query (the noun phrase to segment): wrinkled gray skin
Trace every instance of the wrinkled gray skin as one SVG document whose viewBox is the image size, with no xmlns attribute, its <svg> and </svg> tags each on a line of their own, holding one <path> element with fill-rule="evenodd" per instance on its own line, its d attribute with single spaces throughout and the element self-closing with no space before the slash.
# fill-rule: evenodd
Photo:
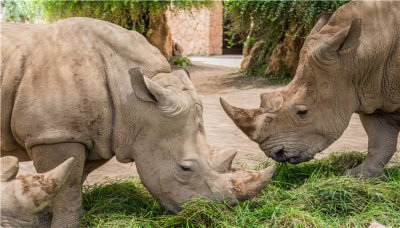
<svg viewBox="0 0 400 228">
<path fill-rule="evenodd" d="M 70 157 L 75 157 L 75 165 L 69 178 L 52 203 L 53 220 L 52 227 L 77 227 L 81 202 L 81 183 L 89 172 L 101 165 L 114 156 L 121 162 L 136 162 L 138 172 L 143 183 L 153 196 L 159 200 L 165 207 L 174 212 L 180 210 L 182 204 L 194 196 L 233 202 L 253 197 L 263 188 L 274 173 L 274 166 L 257 172 L 230 169 L 236 150 L 215 151 L 208 145 L 203 126 L 201 102 L 185 70 L 172 71 L 167 61 L 156 48 L 150 45 L 142 35 L 107 22 L 86 18 L 72 18 L 48 25 L 2 24 L 1 113 L 1 154 L 18 156 L 20 160 L 32 160 L 38 172 L 48 171 Z"/>
<path fill-rule="evenodd" d="M 364 178 L 375 177 L 383 174 L 383 169 L 395 152 L 400 126 L 400 1 L 365 2 L 357 1 L 344 5 L 333 14 L 325 14 L 321 16 L 306 40 L 300 54 L 300 62 L 294 78 L 284 89 L 261 94 L 261 106 L 257 109 L 245 109 L 233 107 L 221 98 L 222 106 L 235 123 L 249 138 L 258 143 L 266 155 L 280 162 L 298 163 L 311 160 L 318 153 L 326 148 L 339 138 L 347 127 L 353 113 L 358 113 L 369 138 L 368 147 L 368 154 L 364 162 L 359 166 L 347 171 L 348 174 Z"/>
<path fill-rule="evenodd" d="M 36 215 L 49 205 L 53 198 L 60 189 L 67 179 L 72 170 L 74 159 L 70 158 L 54 169 L 46 173 L 35 175 L 23 175 L 16 177 L 18 170 L 18 159 L 15 157 L 7 156 L 1 158 L 1 182 L 0 186 L 1 192 L 1 227 L 8 227 L 12 228 L 17 227 L 38 227 L 38 220 Z"/>
</svg>

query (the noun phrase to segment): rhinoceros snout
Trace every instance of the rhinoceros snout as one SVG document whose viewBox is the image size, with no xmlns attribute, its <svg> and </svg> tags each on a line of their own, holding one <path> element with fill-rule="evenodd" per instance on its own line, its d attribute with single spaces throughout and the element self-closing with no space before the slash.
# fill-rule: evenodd
<svg viewBox="0 0 400 228">
<path fill-rule="evenodd" d="M 270 150 L 264 150 L 265 154 L 274 160 L 278 162 L 284 163 L 287 162 L 291 164 L 298 164 L 308 159 L 301 158 L 303 157 L 296 155 L 294 155 L 288 150 L 282 146 L 282 147 L 275 148 Z"/>
<path fill-rule="evenodd" d="M 294 156 L 289 158 L 288 159 L 287 161 L 291 164 L 297 164 L 302 162 L 301 158 L 298 156 Z"/>
<path fill-rule="evenodd" d="M 283 146 L 276 147 L 272 148 L 264 148 L 260 146 L 261 148 L 267 156 L 278 162 L 285 162 L 290 158 L 287 156 L 287 152 Z"/>
</svg>

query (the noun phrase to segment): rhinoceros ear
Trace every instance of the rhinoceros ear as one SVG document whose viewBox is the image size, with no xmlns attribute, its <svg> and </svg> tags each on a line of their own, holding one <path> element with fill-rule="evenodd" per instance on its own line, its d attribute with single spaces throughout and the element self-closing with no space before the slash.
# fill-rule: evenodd
<svg viewBox="0 0 400 228">
<path fill-rule="evenodd" d="M 315 22 L 314 26 L 309 35 L 309 36 L 319 32 L 322 29 L 323 25 L 324 27 L 328 22 L 333 13 L 329 13 L 325 12 L 325 13 L 320 14 L 315 21 Z"/>
<path fill-rule="evenodd" d="M 357 18 L 351 22 L 351 25 L 344 28 L 331 37 L 325 44 L 323 48 L 320 53 L 328 60 L 333 59 L 340 53 L 344 53 L 358 46 L 361 33 L 361 19 Z"/>
<path fill-rule="evenodd" d="M 148 102 L 152 102 L 157 103 L 157 100 L 154 94 L 149 90 L 148 86 L 145 81 L 145 77 L 143 71 L 139 68 L 131 68 L 129 71 L 131 78 L 131 83 L 133 90 L 135 94 L 140 100 Z"/>
</svg>

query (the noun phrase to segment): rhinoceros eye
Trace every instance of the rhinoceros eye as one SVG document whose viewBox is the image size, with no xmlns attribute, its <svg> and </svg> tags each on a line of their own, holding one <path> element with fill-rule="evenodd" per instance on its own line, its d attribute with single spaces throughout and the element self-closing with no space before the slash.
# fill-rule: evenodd
<svg viewBox="0 0 400 228">
<path fill-rule="evenodd" d="M 304 117 L 308 112 L 308 110 L 306 106 L 304 105 L 296 105 L 295 108 L 296 110 L 296 114 L 301 117 Z"/>
<path fill-rule="evenodd" d="M 309 110 L 299 110 L 298 112 L 297 110 L 297 115 L 302 116 L 306 115 L 308 111 Z"/>
<path fill-rule="evenodd" d="M 188 172 L 186 171 L 191 171 L 191 168 L 187 166 L 183 165 L 180 165 L 180 167 L 182 170 Z"/>
</svg>

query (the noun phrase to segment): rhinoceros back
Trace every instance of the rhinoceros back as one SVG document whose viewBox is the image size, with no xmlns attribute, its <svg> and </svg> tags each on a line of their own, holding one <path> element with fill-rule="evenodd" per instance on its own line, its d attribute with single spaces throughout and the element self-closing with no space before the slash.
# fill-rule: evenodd
<svg viewBox="0 0 400 228">
<path fill-rule="evenodd" d="M 129 80 L 128 68 L 141 66 L 150 77 L 159 72 L 170 72 L 169 64 L 156 48 L 147 43 L 144 37 L 136 32 L 127 30 L 107 22 L 86 18 L 71 18 L 54 24 L 40 25 L 2 24 L 2 54 L 1 85 L 2 89 L 1 104 L 2 124 L 1 129 L 2 151 L 12 151 L 22 148 L 29 153 L 31 148 L 36 145 L 69 142 L 78 142 L 84 144 L 90 152 L 88 157 L 93 159 L 102 158 L 109 159 L 114 155 L 113 146 L 113 130 L 121 124 L 120 110 L 126 103 L 126 95 L 132 92 Z"/>
</svg>

